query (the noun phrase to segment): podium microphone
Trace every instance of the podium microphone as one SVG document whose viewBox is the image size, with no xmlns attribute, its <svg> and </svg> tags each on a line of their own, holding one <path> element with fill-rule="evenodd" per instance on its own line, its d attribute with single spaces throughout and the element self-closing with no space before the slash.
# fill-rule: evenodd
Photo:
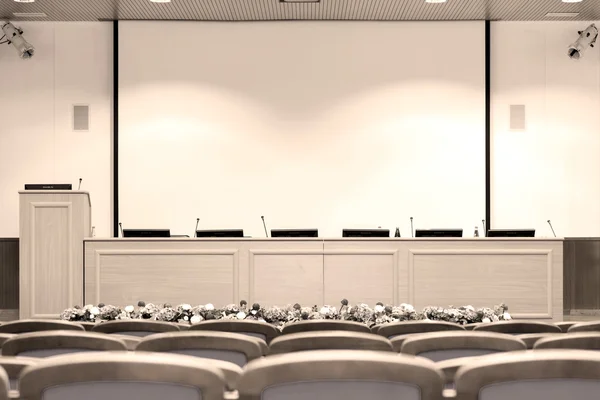
<svg viewBox="0 0 600 400">
<path fill-rule="evenodd" d="M 484 236 L 485 237 L 487 237 L 487 232 L 485 224 L 485 219 L 482 219 L 482 225 Z"/>
<path fill-rule="evenodd" d="M 77 188 L 78 192 L 79 191 L 81 187 L 82 179 L 83 178 L 79 178 L 78 190 Z"/>
<path fill-rule="evenodd" d="M 123 223 L 119 222 L 119 226 L 121 235 L 121 237 L 124 237 L 123 232 L 122 224 Z"/>
<path fill-rule="evenodd" d="M 547 220 L 547 222 L 549 225 L 551 229 L 554 236 L 555 238 L 556 236 L 556 234 L 551 223 L 551 220 Z"/>
<path fill-rule="evenodd" d="M 269 238 L 266 225 L 265 221 L 264 216 L 261 216 L 261 218 L 265 234 L 265 235 L 268 239 L 268 236 Z"/>
<path fill-rule="evenodd" d="M 200 218 L 197 218 L 196 225 L 194 232 L 194 237 L 197 237 L 198 223 L 199 225 Z"/>
<path fill-rule="evenodd" d="M 413 221 L 413 217 L 410 217 L 411 229 L 411 237 L 415 238 L 414 237 Z"/>
</svg>

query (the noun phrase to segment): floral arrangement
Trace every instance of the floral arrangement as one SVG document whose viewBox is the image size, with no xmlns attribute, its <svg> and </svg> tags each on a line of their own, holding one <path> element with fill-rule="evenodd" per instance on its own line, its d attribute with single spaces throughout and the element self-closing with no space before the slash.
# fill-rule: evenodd
<svg viewBox="0 0 600 400">
<path fill-rule="evenodd" d="M 196 324 L 203 321 L 228 319 L 237 320 L 251 320 L 269 323 L 281 330 L 287 324 L 303 320 L 342 320 L 359 322 L 370 326 L 409 320 L 430 320 L 451 322 L 461 324 L 483 323 L 512 319 L 505 304 L 498 305 L 493 308 L 475 308 L 471 306 L 441 308 L 443 307 L 426 307 L 419 313 L 412 306 L 404 303 L 396 306 L 377 303 L 373 309 L 365 304 L 350 305 L 347 299 L 342 299 L 339 309 L 331 305 L 306 307 L 297 303 L 283 307 L 263 307 L 257 303 L 250 305 L 243 299 L 239 305 L 230 304 L 218 309 L 212 304 L 193 306 L 189 304 L 172 305 L 167 303 L 159 305 L 139 301 L 137 307 L 130 305 L 123 308 L 105 304 L 78 306 L 64 310 L 59 317 L 65 321 L 98 323 L 106 321 L 117 320 L 143 319 L 179 323 Z"/>
</svg>

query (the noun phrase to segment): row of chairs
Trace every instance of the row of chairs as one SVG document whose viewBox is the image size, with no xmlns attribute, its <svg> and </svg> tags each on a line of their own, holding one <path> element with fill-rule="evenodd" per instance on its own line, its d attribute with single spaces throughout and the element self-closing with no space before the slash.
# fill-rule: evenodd
<svg viewBox="0 0 600 400">
<path fill-rule="evenodd" d="M 447 379 L 441 366 L 427 359 L 400 354 L 354 350 L 332 350 L 282 354 L 255 360 L 239 371 L 236 387 L 239 400 L 299 400 L 309 398 L 316 400 L 334 399 L 355 400 L 374 399 L 441 400 Z M 104 354 L 74 354 L 58 356 L 32 363 L 21 371 L 20 399 L 66 400 L 95 399 L 196 400 L 223 400 L 230 386 L 224 373 L 217 365 L 185 355 L 117 352 L 108 352 Z M 515 352 L 477 357 L 458 367 L 454 377 L 457 400 L 486 400 L 505 399 L 552 400 L 571 398 L 591 399 L 597 397 L 600 390 L 600 353 L 578 350 L 542 350 L 535 352 Z M 0 368 L 0 400 L 6 400 L 9 395 L 8 376 Z"/>
</svg>

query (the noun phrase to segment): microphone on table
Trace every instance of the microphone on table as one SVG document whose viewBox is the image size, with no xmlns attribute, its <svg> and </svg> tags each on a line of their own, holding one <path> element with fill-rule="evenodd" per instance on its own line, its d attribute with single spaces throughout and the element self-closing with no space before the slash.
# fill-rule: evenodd
<svg viewBox="0 0 600 400">
<path fill-rule="evenodd" d="M 122 224 L 123 223 L 119 222 L 119 226 L 121 235 L 121 237 L 124 237 L 123 232 Z"/>
<path fill-rule="evenodd" d="M 551 220 L 547 220 L 547 222 L 549 225 L 551 229 L 554 236 L 555 238 L 556 236 L 556 234 L 551 223 Z"/>
<path fill-rule="evenodd" d="M 78 190 L 79 191 L 81 187 L 82 179 L 83 178 L 79 178 L 79 183 L 77 191 Z"/>
<path fill-rule="evenodd" d="M 196 225 L 194 232 L 194 237 L 197 237 L 198 223 L 199 225 L 200 218 L 197 218 Z"/>
<path fill-rule="evenodd" d="M 413 221 L 413 217 L 410 217 L 411 229 L 411 237 L 415 238 L 414 237 Z"/>
<path fill-rule="evenodd" d="M 482 225 L 484 236 L 485 237 L 487 237 L 487 232 L 485 224 L 485 219 L 482 219 Z"/>
<path fill-rule="evenodd" d="M 265 235 L 268 239 L 268 233 L 266 225 L 264 216 L 261 216 L 261 218 L 263 226 L 265 233 Z"/>
</svg>

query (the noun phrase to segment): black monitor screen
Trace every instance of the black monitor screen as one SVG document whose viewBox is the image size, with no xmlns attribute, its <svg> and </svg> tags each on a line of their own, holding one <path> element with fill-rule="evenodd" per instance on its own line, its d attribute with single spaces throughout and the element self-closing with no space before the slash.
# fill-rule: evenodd
<svg viewBox="0 0 600 400">
<path fill-rule="evenodd" d="M 535 237 L 535 229 L 493 229 L 488 231 L 487 236 L 490 237 Z"/>
<path fill-rule="evenodd" d="M 170 237 L 170 229 L 123 229 L 123 237 L 128 238 L 161 238 Z"/>
<path fill-rule="evenodd" d="M 390 233 L 389 229 L 343 229 L 342 236 L 345 237 L 389 237 Z"/>
<path fill-rule="evenodd" d="M 462 237 L 463 233 L 463 229 L 432 229 L 428 230 L 422 229 L 417 229 L 415 233 L 415 237 Z"/>
<path fill-rule="evenodd" d="M 271 232 L 271 237 L 318 237 L 318 230 L 316 229 L 272 229 Z"/>
<path fill-rule="evenodd" d="M 228 230 L 196 230 L 196 237 L 210 238 L 219 237 L 229 237 L 227 238 L 235 237 L 235 238 L 244 236 L 242 229 L 232 229 Z"/>
</svg>

